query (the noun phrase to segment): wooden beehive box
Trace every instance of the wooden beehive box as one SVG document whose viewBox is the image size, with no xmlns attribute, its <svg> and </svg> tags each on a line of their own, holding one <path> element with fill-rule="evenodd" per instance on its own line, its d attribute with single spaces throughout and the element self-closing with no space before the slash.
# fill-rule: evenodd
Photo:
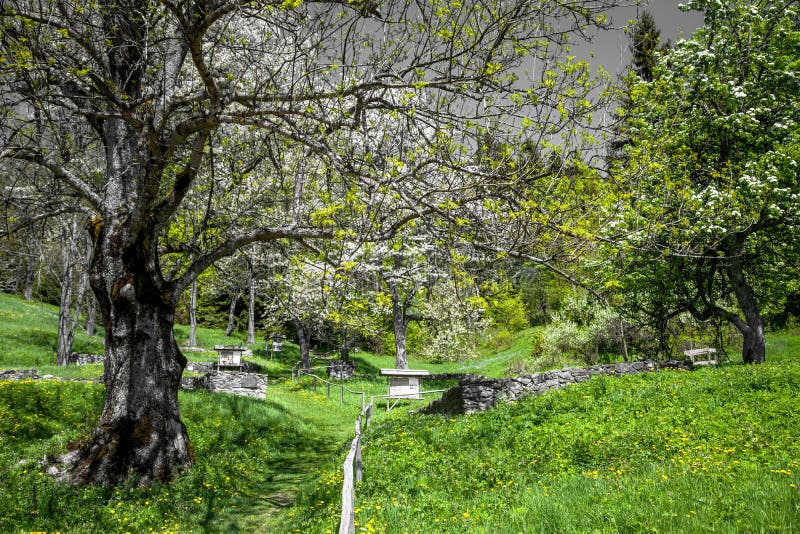
<svg viewBox="0 0 800 534">
<path fill-rule="evenodd" d="M 218 352 L 219 356 L 218 366 L 234 367 L 236 366 L 241 367 L 242 363 L 241 360 L 242 354 L 246 349 L 245 347 L 229 346 L 215 346 L 214 349 Z"/>
<path fill-rule="evenodd" d="M 421 399 L 421 383 L 422 377 L 429 376 L 429 371 L 425 370 L 397 369 L 380 369 L 381 375 L 388 377 L 388 390 L 387 397 L 398 399 Z"/>
</svg>

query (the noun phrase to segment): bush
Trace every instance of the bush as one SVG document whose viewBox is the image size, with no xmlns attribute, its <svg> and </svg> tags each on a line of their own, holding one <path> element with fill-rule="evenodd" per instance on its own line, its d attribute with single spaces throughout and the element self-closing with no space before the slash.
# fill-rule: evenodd
<svg viewBox="0 0 800 534">
<path fill-rule="evenodd" d="M 565 356 L 577 359 L 589 365 L 598 363 L 602 356 L 621 353 L 621 339 L 620 319 L 612 310 L 597 303 L 590 302 L 585 294 L 576 294 L 565 299 L 562 308 L 551 316 L 551 323 L 543 328 L 537 354 L 546 361 L 556 361 Z"/>
<path fill-rule="evenodd" d="M 462 361 L 477 358 L 478 334 L 468 328 L 464 323 L 456 322 L 448 328 L 439 330 L 422 349 L 421 353 L 424 359 L 432 363 L 440 363 L 448 361 Z"/>
<path fill-rule="evenodd" d="M 515 292 L 508 282 L 506 282 L 507 287 L 504 286 L 497 291 L 495 295 L 487 299 L 487 304 L 486 317 L 491 321 L 492 325 L 502 330 L 506 330 L 510 332 L 516 332 L 529 326 L 527 311 L 521 295 Z M 499 289 L 494 286 L 493 289 Z"/>
</svg>

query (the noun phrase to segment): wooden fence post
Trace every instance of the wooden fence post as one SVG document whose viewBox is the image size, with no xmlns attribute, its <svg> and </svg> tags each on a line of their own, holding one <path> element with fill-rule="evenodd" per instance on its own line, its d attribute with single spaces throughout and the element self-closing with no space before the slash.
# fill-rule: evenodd
<svg viewBox="0 0 800 534">
<path fill-rule="evenodd" d="M 340 386 L 340 403 L 344 403 L 344 386 Z"/>
<path fill-rule="evenodd" d="M 342 512 L 339 531 L 340 534 L 353 534 L 355 531 L 355 514 L 354 510 L 355 500 L 355 494 L 353 470 L 354 459 L 356 446 L 360 436 L 356 436 L 343 466 L 343 476 L 344 478 L 342 490 Z"/>
<path fill-rule="evenodd" d="M 361 444 L 361 440 L 359 436 L 356 446 L 355 461 L 355 480 L 358 484 L 362 482 L 362 465 Z"/>
</svg>

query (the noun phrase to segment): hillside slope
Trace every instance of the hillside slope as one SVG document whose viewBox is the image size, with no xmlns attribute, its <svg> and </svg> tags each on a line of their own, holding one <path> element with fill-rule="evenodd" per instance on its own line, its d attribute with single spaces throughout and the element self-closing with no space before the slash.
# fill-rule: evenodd
<svg viewBox="0 0 800 534">
<path fill-rule="evenodd" d="M 617 378 L 600 378 L 470 417 L 414 416 L 398 411 L 369 430 L 364 448 L 364 482 L 356 490 L 358 524 L 369 532 L 687 532 L 798 531 L 800 525 L 800 444 L 796 438 L 800 422 L 800 363 L 796 360 L 753 367 L 738 365 L 687 372 L 670 371 Z M 336 518 L 309 508 L 296 510 L 293 526 L 307 532 L 322 532 L 334 526 Z M 331 498 L 329 488 L 320 483 L 304 503 Z"/>
</svg>

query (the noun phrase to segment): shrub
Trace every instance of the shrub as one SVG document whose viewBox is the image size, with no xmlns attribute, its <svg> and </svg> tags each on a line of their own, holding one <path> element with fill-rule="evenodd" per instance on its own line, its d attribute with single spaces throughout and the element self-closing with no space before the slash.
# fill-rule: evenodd
<svg viewBox="0 0 800 534">
<path fill-rule="evenodd" d="M 460 361 L 477 358 L 478 335 L 475 331 L 471 331 L 463 322 L 455 322 L 445 329 L 440 329 L 422 349 L 421 354 L 428 361 L 432 363 L 441 363 L 447 361 Z"/>
<path fill-rule="evenodd" d="M 487 299 L 487 304 L 486 317 L 491 321 L 492 325 L 502 330 L 506 330 L 510 332 L 515 332 L 520 330 L 529 326 L 527 311 L 521 295 L 515 292 L 509 287 L 507 287 Z"/>
<path fill-rule="evenodd" d="M 547 361 L 556 361 L 563 356 L 569 356 L 590 365 L 598 363 L 602 354 L 619 353 L 621 343 L 620 318 L 610 309 L 597 303 L 590 302 L 585 294 L 576 294 L 565 299 L 562 308 L 551 316 L 551 323 L 543 328 L 537 354 Z"/>
</svg>

